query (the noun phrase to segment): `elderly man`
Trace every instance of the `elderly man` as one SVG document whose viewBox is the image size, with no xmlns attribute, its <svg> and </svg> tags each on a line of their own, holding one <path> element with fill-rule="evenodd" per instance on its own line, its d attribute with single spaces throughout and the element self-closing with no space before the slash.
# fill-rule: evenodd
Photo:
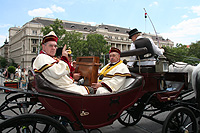
<svg viewBox="0 0 200 133">
<path fill-rule="evenodd" d="M 69 54 L 66 50 L 66 44 L 64 47 L 62 51 L 62 56 L 60 60 L 54 57 L 56 53 L 57 45 L 57 41 L 58 39 L 54 32 L 53 31 L 48 34 L 49 35 L 44 36 L 42 43 L 42 49 L 39 55 L 38 55 L 34 61 L 33 66 L 34 71 L 37 73 L 42 73 L 43 76 L 49 81 L 55 85 L 66 90 L 84 95 L 86 94 L 90 94 L 93 90 L 94 89 L 88 89 L 88 87 L 84 86 L 79 86 L 73 83 L 74 80 L 71 78 L 70 74 L 70 70 L 71 66 L 68 59 L 68 54 Z"/>
<path fill-rule="evenodd" d="M 127 76 L 131 76 L 131 75 L 127 67 L 120 59 L 120 50 L 116 48 L 112 47 L 109 52 L 110 63 L 105 66 L 100 70 L 99 75 L 99 82 L 97 83 L 92 83 L 92 87 L 96 90 L 96 94 L 101 94 L 114 92 L 118 91 L 123 84 L 124 84 L 126 77 Z"/>
<path fill-rule="evenodd" d="M 155 60 L 154 55 L 162 55 L 164 51 L 164 49 L 162 49 L 158 48 L 157 44 L 156 46 L 152 39 L 142 37 L 140 32 L 135 28 L 136 29 L 131 30 L 129 33 L 129 39 L 132 39 L 133 42 L 131 44 L 130 50 L 133 50 L 134 49 L 146 47 L 148 50 L 148 52 L 144 55 L 139 56 L 140 59 L 146 59 L 150 61 L 144 61 L 140 62 L 141 67 L 142 66 L 155 65 Z M 131 61 L 136 60 L 136 56 L 132 56 L 130 59 Z M 134 62 L 128 62 L 127 66 L 132 66 Z M 136 64 L 139 65 L 139 63 Z"/>
</svg>

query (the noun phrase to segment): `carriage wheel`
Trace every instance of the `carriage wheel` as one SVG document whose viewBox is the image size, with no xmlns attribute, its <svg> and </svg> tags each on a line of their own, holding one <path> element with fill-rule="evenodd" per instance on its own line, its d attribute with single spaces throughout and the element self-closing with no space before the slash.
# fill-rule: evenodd
<svg viewBox="0 0 200 133">
<path fill-rule="evenodd" d="M 188 108 L 184 107 L 180 107 L 175 109 L 171 112 L 170 112 L 165 121 L 162 129 L 162 133 L 190 133 L 188 132 L 196 133 L 198 132 L 197 125 L 198 127 L 197 123 L 194 113 Z"/>
<path fill-rule="evenodd" d="M 132 126 L 138 123 L 142 117 L 143 111 L 139 110 L 136 109 L 138 109 L 137 106 L 138 108 L 138 103 L 135 103 L 134 106 L 129 107 L 127 110 L 123 111 L 119 118 L 118 119 L 118 120 L 122 125 L 127 126 Z"/>
<path fill-rule="evenodd" d="M 67 133 L 68 131 L 65 127 L 60 124 L 59 122 L 52 118 L 44 115 L 38 114 L 24 114 L 13 117 L 4 121 L 0 124 L 0 132 L 5 132 L 9 133 L 13 132 L 22 133 L 26 132 L 27 133 L 63 133 Z"/>
<path fill-rule="evenodd" d="M 25 113 L 33 113 L 36 109 L 41 108 L 42 108 L 42 106 L 37 104 L 37 98 L 35 98 L 28 94 L 18 94 L 13 96 L 12 96 L 4 101 L 1 105 L 0 108 L 0 119 L 6 119 L 11 117 L 14 116 Z"/>
</svg>

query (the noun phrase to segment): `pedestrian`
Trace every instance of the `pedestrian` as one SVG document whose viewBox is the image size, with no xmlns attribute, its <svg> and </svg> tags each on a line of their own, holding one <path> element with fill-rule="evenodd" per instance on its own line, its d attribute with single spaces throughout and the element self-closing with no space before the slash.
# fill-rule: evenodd
<svg viewBox="0 0 200 133">
<path fill-rule="evenodd" d="M 25 68 L 22 68 L 21 77 L 21 87 L 24 89 L 28 88 L 26 87 L 27 83 L 27 80 L 28 74 Z"/>
</svg>

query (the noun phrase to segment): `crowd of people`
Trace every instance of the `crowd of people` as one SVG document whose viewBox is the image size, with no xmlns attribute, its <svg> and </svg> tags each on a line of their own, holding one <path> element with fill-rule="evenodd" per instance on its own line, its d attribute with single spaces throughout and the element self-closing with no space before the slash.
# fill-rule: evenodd
<svg viewBox="0 0 200 133">
<path fill-rule="evenodd" d="M 13 77 L 11 77 L 11 74 L 8 70 L 8 66 L 3 73 L 4 78 L 10 80 L 8 79 L 13 80 L 17 80 L 19 82 L 19 86 L 18 87 L 25 89 L 27 88 L 28 78 L 28 72 L 26 68 L 21 68 L 21 67 L 19 64 L 16 68 L 14 74 L 13 72 Z"/>
</svg>

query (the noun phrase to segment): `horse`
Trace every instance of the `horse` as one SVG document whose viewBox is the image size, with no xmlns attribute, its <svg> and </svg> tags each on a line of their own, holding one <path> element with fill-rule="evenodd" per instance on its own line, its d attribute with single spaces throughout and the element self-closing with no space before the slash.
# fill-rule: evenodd
<svg viewBox="0 0 200 133">
<path fill-rule="evenodd" d="M 169 67 L 169 72 L 188 72 L 188 83 L 191 84 L 192 84 L 192 74 L 193 70 L 198 66 L 193 66 L 187 63 L 181 62 L 174 62 L 176 63 L 172 63 Z"/>
</svg>

